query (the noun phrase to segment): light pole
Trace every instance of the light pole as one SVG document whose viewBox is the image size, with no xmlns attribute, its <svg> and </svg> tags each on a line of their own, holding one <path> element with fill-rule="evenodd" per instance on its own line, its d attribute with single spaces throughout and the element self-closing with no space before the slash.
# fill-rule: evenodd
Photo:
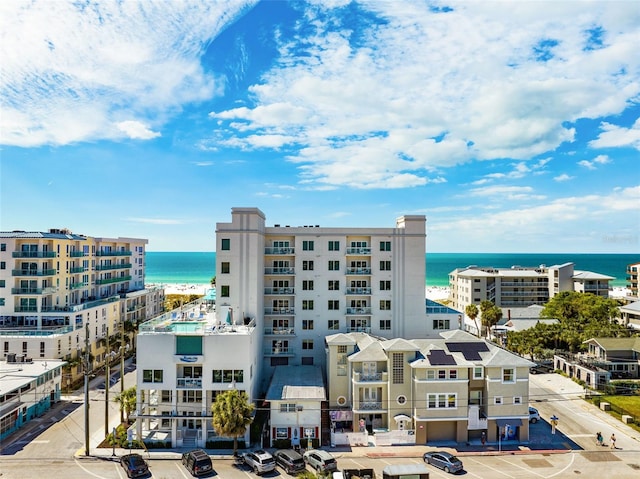
<svg viewBox="0 0 640 479">
<path fill-rule="evenodd" d="M 85 456 L 89 456 L 90 452 L 89 443 L 90 439 L 89 428 L 89 407 L 90 409 L 89 397 L 89 325 L 88 320 L 85 326 L 85 342 L 84 365 L 84 391 L 85 413 L 84 423 L 85 429 Z"/>
<path fill-rule="evenodd" d="M 122 319 L 121 330 L 121 346 L 120 355 L 121 353 L 120 362 L 120 418 L 120 424 L 124 423 L 124 408 L 122 402 L 124 398 L 124 367 L 125 345 L 125 319 Z"/>
<path fill-rule="evenodd" d="M 106 343 L 105 366 L 105 438 L 109 433 L 109 397 L 110 375 L 110 351 L 109 334 L 109 330 L 107 326 L 106 331 Z"/>
</svg>

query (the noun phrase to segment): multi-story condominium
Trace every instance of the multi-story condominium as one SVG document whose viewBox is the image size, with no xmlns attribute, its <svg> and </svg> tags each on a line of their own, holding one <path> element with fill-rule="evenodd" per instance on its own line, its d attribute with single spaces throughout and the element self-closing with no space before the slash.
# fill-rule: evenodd
<svg viewBox="0 0 640 479">
<path fill-rule="evenodd" d="M 570 291 L 587 292 L 608 298 L 610 287 L 609 282 L 616 278 L 598 273 L 574 270 L 574 263 L 566 263 L 561 265 L 532 267 L 513 266 L 509 268 L 501 268 L 470 266 L 456 269 L 449 274 L 450 292 L 449 299 L 453 308 L 463 312 L 468 304 L 478 305 L 484 300 L 488 300 L 503 308 L 527 307 L 531 305 L 543 305 L 559 292 Z"/>
<path fill-rule="evenodd" d="M 261 343 L 254 321 L 238 324 L 236 319 L 221 317 L 212 302 L 203 298 L 178 310 L 165 313 L 139 326 L 137 341 L 137 390 L 136 427 L 137 437 L 146 441 L 156 441 L 171 442 L 172 447 L 206 447 L 207 441 L 220 440 L 213 429 L 211 407 L 218 394 L 233 389 L 244 391 L 252 403 L 258 398 L 259 372 L 259 363 L 262 357 Z M 249 429 L 244 440 L 249 444 Z"/>
<path fill-rule="evenodd" d="M 33 419 L 41 416 L 51 408 L 52 404 L 60 400 L 63 361 L 55 360 L 34 360 L 21 354 L 11 354 L 0 360 L 0 442 Z"/>
<path fill-rule="evenodd" d="M 381 339 L 365 333 L 339 333 L 327 337 L 327 375 L 330 415 L 342 419 L 336 428 L 340 433 L 359 432 L 364 428 L 371 432 L 402 431 L 415 438 L 415 444 L 443 441 L 465 442 L 479 439 L 484 431 L 488 441 L 510 440 L 529 441 L 529 384 L 528 380 L 529 368 L 533 363 L 491 343 L 459 330 L 440 333 L 440 339 Z"/>
<path fill-rule="evenodd" d="M 639 283 L 640 263 L 635 263 L 633 264 L 629 264 L 626 271 L 627 287 L 631 292 L 631 296 L 638 297 L 639 293 L 638 287 Z"/>
<path fill-rule="evenodd" d="M 124 320 L 145 319 L 162 311 L 164 298 L 163 290 L 144 290 L 144 256 L 147 240 L 130 238 L 100 238 L 74 234 L 67 230 L 51 230 L 47 232 L 0 232 L 0 330 L 2 334 L 2 351 L 4 355 L 14 353 L 36 358 L 63 359 L 77 365 L 80 350 L 88 343 L 90 348 L 89 355 L 93 366 L 103 363 L 106 355 L 106 336 L 114 334 L 124 327 Z M 70 370 L 63 382 L 65 386 L 71 384 L 82 371 L 79 365 Z"/>
<path fill-rule="evenodd" d="M 401 216 L 393 228 L 333 228 L 316 225 L 292 227 L 278 224 L 267 228 L 264 215 L 258 208 L 232 208 L 231 223 L 216 223 L 216 275 L 218 308 L 226 308 L 243 318 L 255 319 L 264 347 L 265 381 L 270 376 L 273 367 L 283 365 L 325 365 L 324 337 L 330 333 L 362 331 L 384 337 L 427 337 L 438 333 L 425 315 L 425 230 L 426 220 L 424 216 Z"/>
</svg>

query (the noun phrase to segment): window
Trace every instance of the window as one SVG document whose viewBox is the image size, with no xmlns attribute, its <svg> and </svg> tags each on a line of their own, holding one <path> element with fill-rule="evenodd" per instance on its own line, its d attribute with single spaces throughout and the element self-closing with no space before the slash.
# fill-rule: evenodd
<svg viewBox="0 0 640 479">
<path fill-rule="evenodd" d="M 221 249 L 226 251 L 230 250 L 230 239 L 222 239 L 221 242 Z"/>
<path fill-rule="evenodd" d="M 212 381 L 215 383 L 225 383 L 230 384 L 234 382 L 239 383 L 244 383 L 244 370 L 213 370 L 212 375 Z"/>
<path fill-rule="evenodd" d="M 449 370 L 449 379 L 457 379 L 457 370 Z"/>
<path fill-rule="evenodd" d="M 340 268 L 338 260 L 331 260 L 329 261 L 328 262 L 328 270 L 331 271 L 339 271 Z"/>
<path fill-rule="evenodd" d="M 443 380 L 446 379 L 446 371 L 444 370 L 438 370 L 438 378 L 439 380 Z"/>
<path fill-rule="evenodd" d="M 0 251 L 6 251 L 6 243 L 0 243 Z"/>
<path fill-rule="evenodd" d="M 304 240 L 303 243 L 303 251 L 313 251 L 314 249 L 314 241 L 308 240 Z"/>
<path fill-rule="evenodd" d="M 161 397 L 161 402 L 164 403 L 171 403 L 172 401 L 172 390 L 162 390 Z"/>
<path fill-rule="evenodd" d="M 314 300 L 303 300 L 302 303 L 302 309 L 305 310 L 313 310 L 314 308 Z"/>
<path fill-rule="evenodd" d="M 430 380 L 435 380 L 435 370 L 427 370 L 427 379 Z"/>
<path fill-rule="evenodd" d="M 497 405 L 501 405 L 503 402 L 503 398 L 501 396 L 498 396 L 494 397 L 494 404 Z"/>
<path fill-rule="evenodd" d="M 381 280 L 380 283 L 380 290 L 383 291 L 390 291 L 391 289 L 391 281 L 387 280 Z"/>
<path fill-rule="evenodd" d="M 302 340 L 302 350 L 313 350 L 314 345 L 314 341 L 309 339 L 305 340 Z"/>
<path fill-rule="evenodd" d="M 381 261 L 380 262 L 380 270 L 383 271 L 391 271 L 391 261 L 385 260 Z"/>
<path fill-rule="evenodd" d="M 433 322 L 433 329 L 436 330 L 449 330 L 450 328 L 450 320 L 446 319 L 434 319 Z"/>
<path fill-rule="evenodd" d="M 301 365 L 314 365 L 314 358 L 312 357 L 307 357 L 303 356 L 302 358 L 301 356 Z"/>
<path fill-rule="evenodd" d="M 308 271 L 314 270 L 314 262 L 311 260 L 307 260 L 303 261 L 303 270 L 310 270 Z"/>
<path fill-rule="evenodd" d="M 163 370 L 158 370 L 145 369 L 143 372 L 143 383 L 159 383 L 163 382 Z"/>
<path fill-rule="evenodd" d="M 481 367 L 474 367 L 473 374 L 473 379 L 483 379 L 483 368 Z"/>
<path fill-rule="evenodd" d="M 513 399 L 513 403 L 514 405 L 518 405 L 522 404 L 522 398 L 520 397 L 514 397 Z"/>
<path fill-rule="evenodd" d="M 45 357 L 45 342 L 40 342 L 40 357 Z"/>
<path fill-rule="evenodd" d="M 302 289 L 305 290 L 314 290 L 314 281 L 312 280 L 303 280 L 302 285 Z"/>
<path fill-rule="evenodd" d="M 347 346 L 345 345 L 339 345 L 337 348 L 337 352 L 340 354 L 346 354 L 347 352 Z"/>
<path fill-rule="evenodd" d="M 329 241 L 328 244 L 328 250 L 331 251 L 339 251 L 339 241 Z"/>
<path fill-rule="evenodd" d="M 307 319 L 302 321 L 302 329 L 305 330 L 313 330 L 314 328 L 314 320 L 309 320 Z"/>
<path fill-rule="evenodd" d="M 191 403 L 202 402 L 202 390 L 183 390 L 182 393 L 182 402 L 187 403 Z"/>
<path fill-rule="evenodd" d="M 339 310 L 339 300 L 328 300 L 328 310 Z"/>
<path fill-rule="evenodd" d="M 391 242 L 389 241 L 381 241 L 380 244 L 380 251 L 391 251 Z"/>
<path fill-rule="evenodd" d="M 380 300 L 380 309 L 381 311 L 386 310 L 391 310 L 391 301 L 389 300 Z"/>
<path fill-rule="evenodd" d="M 515 382 L 515 378 L 514 369 L 512 368 L 503 368 L 502 373 L 502 382 L 505 383 L 510 383 Z"/>
<path fill-rule="evenodd" d="M 392 373 L 393 384 L 404 384 L 404 357 L 402 353 L 393 353 L 392 357 L 392 361 L 393 375 Z"/>
<path fill-rule="evenodd" d="M 397 397 L 396 400 L 399 405 L 404 405 L 407 401 L 407 400 L 406 396 L 402 395 L 401 395 Z"/>
<path fill-rule="evenodd" d="M 220 288 L 220 296 L 223 297 L 229 297 L 230 294 L 229 285 L 221 285 Z"/>
<path fill-rule="evenodd" d="M 228 262 L 221 262 L 221 268 L 220 273 L 223 274 L 229 274 L 230 270 L 230 263 Z"/>
<path fill-rule="evenodd" d="M 22 352 L 23 354 L 27 354 L 28 350 L 28 344 L 25 340 L 25 342 L 22 342 Z"/>
<path fill-rule="evenodd" d="M 296 412 L 296 404 L 292 403 L 281 403 L 280 406 L 280 412 L 283 413 L 292 413 Z"/>
<path fill-rule="evenodd" d="M 286 427 L 280 427 L 276 428 L 276 439 L 288 439 L 288 428 Z"/>
<path fill-rule="evenodd" d="M 6 269 L 6 262 L 2 261 L 1 263 L 0 261 L 0 269 L 2 269 L 2 270 Z"/>
<path fill-rule="evenodd" d="M 391 330 L 391 320 L 387 319 L 383 320 L 380 320 L 380 330 Z"/>
<path fill-rule="evenodd" d="M 339 289 L 339 281 L 337 280 L 329 280 L 328 283 L 328 290 L 331 291 L 338 291 Z"/>
<path fill-rule="evenodd" d="M 339 330 L 339 320 L 331 319 L 333 320 L 328 320 L 328 324 L 327 329 L 330 330 Z"/>
<path fill-rule="evenodd" d="M 427 396 L 427 409 L 451 409 L 457 407 L 457 393 L 428 393 Z"/>
</svg>

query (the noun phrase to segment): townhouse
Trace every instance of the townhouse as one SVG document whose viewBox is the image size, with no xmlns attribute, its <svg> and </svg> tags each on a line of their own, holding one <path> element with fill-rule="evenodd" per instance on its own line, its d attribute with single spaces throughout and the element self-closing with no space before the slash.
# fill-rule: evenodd
<svg viewBox="0 0 640 479">
<path fill-rule="evenodd" d="M 370 433 L 403 432 L 414 437 L 417 445 L 444 441 L 461 442 L 479 440 L 483 431 L 489 441 L 510 440 L 528 442 L 529 369 L 533 363 L 491 343 L 463 331 L 440 332 L 438 338 L 408 340 L 399 338 L 385 339 L 364 333 L 338 333 L 327 337 L 327 370 L 330 417 L 339 420 L 333 430 L 342 434 L 352 432 L 357 434 L 364 429 Z M 340 442 L 340 435 L 336 434 L 334 441 Z"/>
</svg>

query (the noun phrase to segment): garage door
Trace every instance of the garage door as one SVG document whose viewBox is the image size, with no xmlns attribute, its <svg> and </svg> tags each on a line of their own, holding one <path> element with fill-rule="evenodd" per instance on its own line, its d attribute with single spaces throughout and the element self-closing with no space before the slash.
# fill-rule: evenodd
<svg viewBox="0 0 640 479">
<path fill-rule="evenodd" d="M 456 441 L 457 435 L 456 421 L 437 421 L 432 422 L 427 422 L 427 442 L 436 441 Z"/>
</svg>

